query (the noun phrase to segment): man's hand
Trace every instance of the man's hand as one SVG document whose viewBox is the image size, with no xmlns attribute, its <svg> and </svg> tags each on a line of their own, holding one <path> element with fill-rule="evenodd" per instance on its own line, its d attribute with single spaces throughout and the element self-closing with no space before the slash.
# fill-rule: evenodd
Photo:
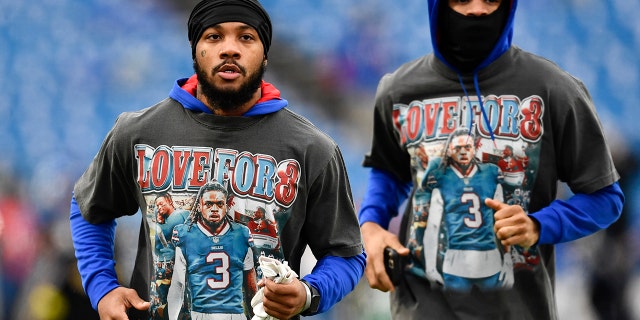
<svg viewBox="0 0 640 320">
<path fill-rule="evenodd" d="M 484 203 L 495 211 L 494 216 L 495 223 L 494 226 L 494 231 L 498 239 L 501 240 L 502 245 L 506 247 L 513 245 L 518 245 L 524 248 L 528 248 L 534 245 L 538 241 L 540 233 L 539 225 L 525 213 L 522 207 L 518 205 L 508 205 L 492 199 L 486 199 Z"/>
<path fill-rule="evenodd" d="M 361 231 L 364 243 L 365 250 L 367 257 L 367 264 L 365 270 L 365 274 L 371 288 L 377 289 L 385 292 L 394 290 L 394 286 L 388 276 L 385 269 L 384 262 L 384 248 L 390 247 L 396 250 L 401 255 L 406 257 L 409 253 L 409 249 L 403 246 L 399 241 L 396 235 L 384 229 L 378 224 L 371 222 L 365 222 L 361 227 Z"/>
<path fill-rule="evenodd" d="M 291 283 L 277 283 L 272 280 L 265 278 L 263 278 L 258 285 L 260 286 L 264 285 L 263 292 L 263 306 L 265 311 L 270 315 L 278 319 L 288 319 L 300 313 L 306 302 L 306 290 L 303 283 L 296 278 L 292 278 Z"/>
<path fill-rule="evenodd" d="M 146 310 L 150 308 L 150 303 L 145 301 L 140 298 L 135 290 L 123 287 L 118 287 L 105 295 L 98 303 L 98 311 L 101 320 L 127 320 L 129 319 L 126 313 L 129 308 L 134 308 L 140 310 Z"/>
</svg>

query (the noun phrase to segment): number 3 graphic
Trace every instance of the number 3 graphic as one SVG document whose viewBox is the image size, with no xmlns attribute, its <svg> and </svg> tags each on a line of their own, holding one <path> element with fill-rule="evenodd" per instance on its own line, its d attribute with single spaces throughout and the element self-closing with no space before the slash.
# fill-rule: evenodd
<svg viewBox="0 0 640 320">
<path fill-rule="evenodd" d="M 482 214 L 480 211 L 480 200 L 478 195 L 474 193 L 463 193 L 461 197 L 461 202 L 469 204 L 468 211 L 474 217 L 464 217 L 464 224 L 470 228 L 479 228 L 482 224 Z"/>
<path fill-rule="evenodd" d="M 212 289 L 222 289 L 227 288 L 230 282 L 230 276 L 229 272 L 230 260 L 228 255 L 224 252 L 211 252 L 207 255 L 206 262 L 212 264 L 217 261 L 220 261 L 220 266 L 216 267 L 215 270 L 216 274 L 221 275 L 220 280 L 216 280 L 215 278 L 208 278 L 207 281 L 208 286 Z"/>
</svg>

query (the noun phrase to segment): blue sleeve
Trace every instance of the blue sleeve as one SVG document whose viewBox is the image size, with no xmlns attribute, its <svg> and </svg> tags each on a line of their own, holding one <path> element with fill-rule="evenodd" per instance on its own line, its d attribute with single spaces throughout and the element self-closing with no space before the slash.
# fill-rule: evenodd
<svg viewBox="0 0 640 320">
<path fill-rule="evenodd" d="M 540 233 L 539 244 L 555 244 L 575 240 L 593 233 L 609 226 L 619 218 L 621 213 L 625 198 L 618 182 L 590 194 L 583 194 L 579 193 L 574 195 L 565 201 L 561 200 L 555 200 L 548 206 L 537 212 L 530 215 L 540 223 Z"/>
<path fill-rule="evenodd" d="M 75 197 L 72 197 L 70 208 L 70 221 L 71 233 L 76 255 L 78 268 L 82 281 L 82 285 L 90 300 L 92 306 L 96 311 L 98 303 L 102 297 L 112 290 L 120 286 L 115 269 L 114 250 L 116 221 L 114 220 L 99 224 L 92 224 L 85 220 L 81 213 Z"/>
<path fill-rule="evenodd" d="M 359 220 L 360 226 L 366 222 L 374 222 L 387 229 L 392 218 L 398 214 L 398 208 L 408 197 L 412 186 L 412 182 L 402 182 L 395 177 L 389 172 L 380 169 L 372 168 L 369 174 L 367 189 L 363 199 L 359 213 Z"/>
<path fill-rule="evenodd" d="M 321 298 L 318 313 L 322 313 L 328 310 L 341 300 L 354 289 L 363 275 L 366 262 L 366 257 L 364 253 L 355 256 L 349 257 L 325 256 L 318 261 L 310 274 L 302 278 L 305 280 L 319 291 Z"/>
</svg>

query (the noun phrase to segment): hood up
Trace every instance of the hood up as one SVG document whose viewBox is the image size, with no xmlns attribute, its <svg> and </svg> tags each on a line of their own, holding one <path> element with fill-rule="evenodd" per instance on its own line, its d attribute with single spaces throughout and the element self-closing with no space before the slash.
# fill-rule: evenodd
<svg viewBox="0 0 640 320">
<path fill-rule="evenodd" d="M 491 52 L 486 59 L 481 62 L 473 71 L 475 73 L 488 65 L 495 60 L 509 49 L 512 43 L 514 20 L 518 0 L 502 0 L 510 6 L 507 20 L 503 30 L 496 44 Z M 440 37 L 441 31 L 438 27 L 439 18 L 438 15 L 441 2 L 446 0 L 428 0 L 428 6 L 429 20 L 431 40 L 435 56 L 449 67 L 459 73 L 457 68 L 448 63 L 443 56 L 440 47 Z"/>
<path fill-rule="evenodd" d="M 488 128 L 492 128 L 487 116 L 484 106 L 480 89 L 478 83 L 478 72 L 485 67 L 494 61 L 503 54 L 511 47 L 513 34 L 514 18 L 517 5 L 517 0 L 502 0 L 509 6 L 508 11 L 508 15 L 503 30 L 494 47 L 488 56 L 473 69 L 473 80 L 475 92 L 478 100 L 483 118 Z M 447 62 L 442 54 L 440 46 L 440 39 L 441 31 L 438 26 L 441 2 L 446 0 L 428 0 L 428 7 L 431 39 L 435 57 L 457 73 L 460 85 L 468 101 L 470 101 L 468 93 L 464 83 L 462 75 L 459 69 Z M 474 125 L 473 120 L 473 116 L 469 116 L 470 122 L 468 125 L 470 136 L 473 132 Z M 495 141 L 493 130 L 490 130 L 492 142 Z M 469 108 L 469 112 L 473 112 L 472 108 Z"/>
</svg>

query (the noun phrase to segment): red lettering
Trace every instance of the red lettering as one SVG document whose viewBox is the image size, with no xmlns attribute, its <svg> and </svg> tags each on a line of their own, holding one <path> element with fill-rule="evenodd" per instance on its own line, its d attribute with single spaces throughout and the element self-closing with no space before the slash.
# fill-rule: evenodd
<svg viewBox="0 0 640 320">
<path fill-rule="evenodd" d="M 145 156 L 146 152 L 146 148 L 144 146 L 140 147 L 137 146 L 138 171 L 138 182 L 142 190 L 146 190 L 149 189 L 150 185 L 149 172 L 147 164 L 147 160 Z"/>
<path fill-rule="evenodd" d="M 520 130 L 522 138 L 532 141 L 537 141 L 542 134 L 543 128 L 542 124 L 543 104 L 541 98 L 535 96 L 523 100 L 521 112 L 523 118 L 520 124 Z"/>
<path fill-rule="evenodd" d="M 174 157 L 173 155 L 174 163 L 174 174 L 173 181 L 174 185 L 180 188 L 184 188 L 187 183 L 187 170 L 189 166 L 191 155 L 191 150 L 174 150 Z"/>
<path fill-rule="evenodd" d="M 275 198 L 278 203 L 285 207 L 289 207 L 294 201 L 297 195 L 297 191 L 299 179 L 300 167 L 296 161 L 292 160 L 288 160 L 279 164 L 277 176 L 278 176 L 279 180 L 276 185 L 275 190 Z"/>
<path fill-rule="evenodd" d="M 193 165 L 193 169 L 190 183 L 190 187 L 200 187 L 208 181 L 208 177 L 210 168 L 210 152 L 200 151 L 194 151 L 193 154 L 194 158 Z"/>
<path fill-rule="evenodd" d="M 152 170 L 151 181 L 154 187 L 162 189 L 168 185 L 169 181 L 169 170 L 171 166 L 171 159 L 169 153 L 166 149 L 158 149 L 154 154 L 152 161 Z"/>
<path fill-rule="evenodd" d="M 442 104 L 443 111 L 443 115 L 442 128 L 440 134 L 447 136 L 453 132 L 458 126 L 456 119 L 454 117 L 458 108 L 458 101 L 443 101 Z"/>
<path fill-rule="evenodd" d="M 439 118 L 439 114 L 440 104 L 438 103 L 429 103 L 424 105 L 424 113 L 425 125 L 426 135 L 430 138 L 434 137 L 437 134 L 436 130 L 438 126 L 437 123 Z"/>
<path fill-rule="evenodd" d="M 415 141 L 420 138 L 420 135 L 422 131 L 422 124 L 421 117 L 422 113 L 419 105 L 414 105 L 409 108 L 406 116 L 407 132 L 407 138 L 406 140 L 411 142 Z"/>
</svg>

